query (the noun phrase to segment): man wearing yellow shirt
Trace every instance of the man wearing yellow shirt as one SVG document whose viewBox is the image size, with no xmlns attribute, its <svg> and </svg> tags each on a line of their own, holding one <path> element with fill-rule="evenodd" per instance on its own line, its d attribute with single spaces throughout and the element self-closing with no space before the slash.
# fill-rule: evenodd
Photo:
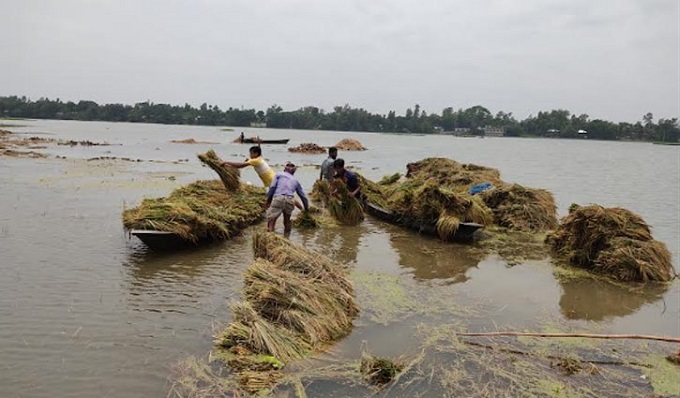
<svg viewBox="0 0 680 398">
<path fill-rule="evenodd" d="M 261 147 L 257 146 L 252 146 L 249 150 L 250 158 L 243 162 L 234 162 L 226 161 L 222 164 L 237 168 L 243 168 L 249 166 L 253 166 L 253 167 L 266 188 L 270 187 L 275 177 L 275 173 L 262 157 Z"/>
</svg>

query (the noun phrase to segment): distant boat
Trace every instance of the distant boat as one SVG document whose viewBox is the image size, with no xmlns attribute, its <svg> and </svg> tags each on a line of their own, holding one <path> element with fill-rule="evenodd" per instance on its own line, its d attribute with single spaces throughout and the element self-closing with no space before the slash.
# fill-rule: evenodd
<svg viewBox="0 0 680 398">
<path fill-rule="evenodd" d="M 249 137 L 251 138 L 245 138 L 242 140 L 239 139 L 237 142 L 243 143 L 246 144 L 287 144 L 289 141 L 289 139 L 260 139 L 253 137 Z"/>
</svg>

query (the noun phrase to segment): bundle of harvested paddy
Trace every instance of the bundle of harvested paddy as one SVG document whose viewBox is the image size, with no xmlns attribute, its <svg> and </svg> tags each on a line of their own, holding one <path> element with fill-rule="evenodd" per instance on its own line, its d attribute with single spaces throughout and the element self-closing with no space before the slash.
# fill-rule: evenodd
<svg viewBox="0 0 680 398">
<path fill-rule="evenodd" d="M 374 356 L 363 352 L 360 367 L 360 371 L 364 377 L 369 383 L 381 386 L 386 384 L 393 380 L 404 368 L 405 364 L 403 360 L 393 360 L 389 358 Z"/>
<path fill-rule="evenodd" d="M 200 161 L 208 166 L 217 173 L 227 190 L 232 191 L 238 190 L 240 187 L 240 173 L 238 169 L 224 164 L 223 160 L 219 158 L 213 150 L 210 150 L 204 154 L 197 154 Z"/>
<path fill-rule="evenodd" d="M 326 149 L 314 143 L 302 143 L 296 147 L 288 147 L 288 151 L 296 153 L 320 154 L 326 152 Z"/>
<path fill-rule="evenodd" d="M 664 244 L 653 239 L 649 227 L 639 215 L 622 208 L 607 208 L 597 205 L 579 207 L 573 205 L 571 213 L 562 219 L 557 230 L 545 238 L 556 254 L 568 260 L 571 264 L 603 274 L 620 281 L 670 281 L 674 276 L 670 253 Z"/>
<path fill-rule="evenodd" d="M 402 173 L 393 173 L 395 174 L 385 176 L 377 183 L 380 185 L 388 185 L 392 184 L 396 182 L 402 177 Z"/>
<path fill-rule="evenodd" d="M 348 138 L 344 139 L 343 139 L 334 145 L 337 148 L 342 150 L 355 151 L 360 151 L 368 149 L 366 148 L 357 140 L 351 139 L 346 139 Z"/>
<path fill-rule="evenodd" d="M 491 224 L 492 218 L 492 213 L 483 203 L 480 199 L 439 186 L 433 181 L 422 183 L 415 181 L 409 181 L 396 187 L 389 196 L 388 208 L 398 215 L 403 219 L 409 219 L 424 225 L 435 225 L 439 236 L 443 240 L 451 240 L 461 222 L 472 222 L 487 225 Z"/>
<path fill-rule="evenodd" d="M 228 192 L 218 180 L 211 181 L 198 181 L 173 191 L 169 197 L 154 199 L 146 199 L 137 207 L 123 211 L 123 224 L 126 229 L 141 229 L 173 232 L 182 238 L 195 243 L 204 239 L 227 239 L 262 218 L 262 206 L 265 198 L 263 189 L 251 186 L 243 185 L 238 191 Z"/>
<path fill-rule="evenodd" d="M 255 256 L 266 259 L 279 266 L 308 276 L 313 279 L 317 279 L 338 285 L 342 296 L 347 308 L 348 313 L 355 315 L 359 310 L 353 303 L 354 290 L 352 285 L 345 275 L 344 268 L 325 257 L 296 245 L 278 234 L 257 231 L 253 236 L 253 247 Z"/>
<path fill-rule="evenodd" d="M 502 184 L 493 189 L 485 191 L 480 194 L 484 202 L 493 211 L 494 221 L 497 225 L 524 232 L 542 232 L 556 228 L 558 224 L 556 213 L 556 206 L 553 194 L 546 190 L 526 188 L 518 184 Z"/>
<path fill-rule="evenodd" d="M 322 202 L 326 206 L 330 197 L 330 183 L 326 180 L 317 180 L 314 184 L 312 189 L 310 193 L 310 197 L 314 200 Z"/>
<path fill-rule="evenodd" d="M 304 340 L 313 346 L 332 341 L 346 335 L 351 325 L 354 313 L 346 311 L 348 296 L 340 292 L 337 286 L 329 280 L 324 283 L 309 275 L 276 265 L 264 259 L 259 259 L 250 266 L 245 275 L 244 297 L 261 316 L 286 328 L 301 334 Z"/>
<path fill-rule="evenodd" d="M 384 186 L 376 183 L 364 177 L 360 174 L 356 173 L 358 178 L 360 182 L 361 192 L 364 198 L 368 201 L 382 207 L 387 207 L 387 197 L 386 192 L 389 190 Z"/>
<path fill-rule="evenodd" d="M 252 353 L 270 355 L 284 361 L 303 358 L 310 350 L 310 345 L 290 331 L 263 317 L 246 301 L 232 305 L 234 317 L 232 321 L 222 333 L 214 340 L 218 346 L 239 350 L 246 349 L 248 354 L 243 357 L 249 357 Z"/>
<path fill-rule="evenodd" d="M 331 194 L 328 203 L 328 207 L 331 215 L 341 223 L 347 225 L 356 225 L 364 220 L 363 207 L 360 201 L 356 198 L 350 195 L 346 185 L 344 182 L 338 179 L 331 182 L 330 185 Z"/>
<path fill-rule="evenodd" d="M 297 216 L 292 222 L 295 227 L 300 228 L 319 228 L 320 224 L 319 220 L 313 215 L 311 210 L 307 210 L 309 211 L 304 211 L 300 212 Z"/>
<path fill-rule="evenodd" d="M 455 190 L 458 192 L 466 192 L 473 185 L 485 182 L 489 182 L 495 186 L 501 185 L 500 172 L 495 169 L 472 164 L 462 164 L 450 159 L 444 158 L 427 158 L 419 161 L 407 164 L 407 176 L 409 179 L 422 181 L 435 181 L 438 185 Z"/>
<path fill-rule="evenodd" d="M 324 257 L 293 244 L 289 240 L 270 232 L 255 232 L 253 240 L 253 246 L 257 259 L 246 272 L 244 280 L 244 302 L 233 306 L 234 318 L 225 331 L 215 338 L 215 344 L 230 350 L 226 360 L 237 372 L 241 386 L 247 391 L 255 392 L 267 387 L 280 375 L 277 371 L 280 367 L 262 367 L 261 355 L 273 356 L 272 361 L 279 365 L 284 361 L 300 359 L 313 351 L 322 349 L 335 340 L 348 334 L 352 327 L 352 321 L 359 311 L 354 301 L 353 287 L 339 266 Z M 250 373 L 256 370 L 261 374 Z"/>
</svg>

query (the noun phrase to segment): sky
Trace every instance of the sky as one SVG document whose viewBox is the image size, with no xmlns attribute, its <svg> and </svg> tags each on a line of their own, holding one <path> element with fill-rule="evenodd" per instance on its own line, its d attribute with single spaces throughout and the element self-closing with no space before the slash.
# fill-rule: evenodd
<svg viewBox="0 0 680 398">
<path fill-rule="evenodd" d="M 448 106 L 458 110 L 481 104 L 493 112 L 511 112 L 520 120 L 544 110 L 560 109 L 616 122 L 641 120 L 644 113 L 653 112 L 655 119 L 677 117 L 680 112 L 680 75 L 679 60 L 680 0 L 416 0 L 0 0 L 0 96 L 19 95 L 36 100 L 43 97 L 65 101 L 92 100 L 102 104 L 148 102 L 198 106 L 204 102 L 225 109 L 231 107 L 264 110 L 276 103 L 288 111 L 313 105 L 329 111 L 344 104 L 383 114 L 393 110 L 399 115 L 418 104 L 427 113 L 439 113 Z"/>
</svg>

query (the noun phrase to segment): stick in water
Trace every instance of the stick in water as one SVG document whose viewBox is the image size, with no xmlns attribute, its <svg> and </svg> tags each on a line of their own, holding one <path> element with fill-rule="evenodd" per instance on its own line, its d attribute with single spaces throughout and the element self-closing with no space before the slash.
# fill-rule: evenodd
<svg viewBox="0 0 680 398">
<path fill-rule="evenodd" d="M 567 337 L 591 338 L 606 339 L 636 339 L 662 341 L 676 343 L 680 343 L 680 338 L 676 337 L 664 336 L 642 335 L 632 334 L 601 334 L 579 333 L 546 333 L 524 332 L 490 332 L 486 333 L 457 333 L 458 336 L 484 336 L 488 337 L 501 336 L 515 336 L 538 337 L 556 337 L 560 338 Z"/>
</svg>

